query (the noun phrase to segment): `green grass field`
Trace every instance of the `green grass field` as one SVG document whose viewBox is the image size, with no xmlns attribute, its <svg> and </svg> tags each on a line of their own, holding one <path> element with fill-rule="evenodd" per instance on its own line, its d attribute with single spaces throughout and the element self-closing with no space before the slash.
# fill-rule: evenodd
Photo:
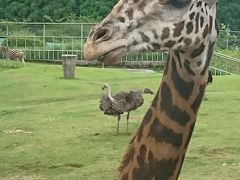
<svg viewBox="0 0 240 180">
<path fill-rule="evenodd" d="M 112 86 L 114 92 L 136 88 L 150 87 L 156 92 L 162 75 L 158 73 L 129 72 L 124 70 L 110 69 L 86 68 L 77 67 L 75 80 L 66 80 L 62 78 L 62 67 L 58 65 L 28 64 L 24 67 L 16 69 L 0 68 L 0 179 L 7 180 L 31 179 L 68 180 L 114 180 L 117 176 L 117 168 L 127 148 L 127 144 L 136 131 L 153 97 L 145 96 L 145 104 L 130 116 L 130 129 L 131 135 L 126 135 L 126 121 L 124 115 L 120 125 L 120 136 L 115 136 L 116 121 L 114 117 L 106 116 L 99 110 L 99 98 L 102 92 L 101 87 L 106 82 Z M 223 76 L 214 78 L 214 83 L 207 88 L 207 96 L 209 100 L 202 102 L 197 122 L 179 180 L 240 180 L 240 76 Z"/>
</svg>

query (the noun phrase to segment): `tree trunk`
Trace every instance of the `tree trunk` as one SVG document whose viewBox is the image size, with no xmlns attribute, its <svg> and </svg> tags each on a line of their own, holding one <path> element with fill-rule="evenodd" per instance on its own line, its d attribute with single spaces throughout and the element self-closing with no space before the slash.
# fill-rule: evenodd
<svg viewBox="0 0 240 180">
<path fill-rule="evenodd" d="M 75 69 L 77 57 L 77 55 L 68 54 L 64 54 L 63 56 L 62 54 L 62 62 L 63 68 L 64 78 L 70 79 L 74 79 L 75 77 Z"/>
</svg>

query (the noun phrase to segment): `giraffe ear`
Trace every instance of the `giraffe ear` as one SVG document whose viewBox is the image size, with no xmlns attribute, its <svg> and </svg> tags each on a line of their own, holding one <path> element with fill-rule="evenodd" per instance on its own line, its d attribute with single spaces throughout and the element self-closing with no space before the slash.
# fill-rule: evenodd
<svg viewBox="0 0 240 180">
<path fill-rule="evenodd" d="M 202 0 L 209 5 L 212 5 L 218 2 L 218 0 Z"/>
</svg>

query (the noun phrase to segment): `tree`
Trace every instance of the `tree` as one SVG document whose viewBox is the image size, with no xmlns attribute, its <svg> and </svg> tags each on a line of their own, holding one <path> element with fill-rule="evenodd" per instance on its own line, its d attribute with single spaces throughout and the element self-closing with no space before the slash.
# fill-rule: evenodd
<svg viewBox="0 0 240 180">
<path fill-rule="evenodd" d="M 7 19 L 11 21 L 20 21 L 43 22 L 62 22 L 68 19 L 72 19 L 73 20 L 71 16 L 73 15 L 77 17 L 90 17 L 90 19 L 101 19 L 107 15 L 111 11 L 112 7 L 116 4 L 118 0 L 63 0 L 59 1 L 55 0 L 50 1 L 48 0 L 0 0 L 1 7 L 0 8 L 0 19 Z M 218 5 L 217 15 L 219 22 L 228 25 L 231 30 L 240 30 L 240 5 L 239 0 L 219 0 Z"/>
<path fill-rule="evenodd" d="M 217 16 L 220 23 L 225 23 L 223 24 L 228 25 L 231 30 L 240 30 L 240 7 L 239 0 L 220 0 L 218 3 Z"/>
</svg>

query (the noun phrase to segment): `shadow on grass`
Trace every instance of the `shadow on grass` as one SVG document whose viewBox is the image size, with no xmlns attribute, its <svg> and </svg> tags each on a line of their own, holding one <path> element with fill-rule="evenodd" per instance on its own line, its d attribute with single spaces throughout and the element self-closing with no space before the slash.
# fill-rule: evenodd
<svg viewBox="0 0 240 180">
<path fill-rule="evenodd" d="M 21 170 L 40 171 L 38 170 L 47 169 L 54 169 L 70 167 L 71 168 L 82 168 L 85 166 L 79 163 L 73 163 L 57 164 L 45 164 L 44 162 L 44 164 L 40 162 L 35 162 L 37 163 L 31 163 L 20 165 L 16 165 L 17 168 Z"/>
</svg>

